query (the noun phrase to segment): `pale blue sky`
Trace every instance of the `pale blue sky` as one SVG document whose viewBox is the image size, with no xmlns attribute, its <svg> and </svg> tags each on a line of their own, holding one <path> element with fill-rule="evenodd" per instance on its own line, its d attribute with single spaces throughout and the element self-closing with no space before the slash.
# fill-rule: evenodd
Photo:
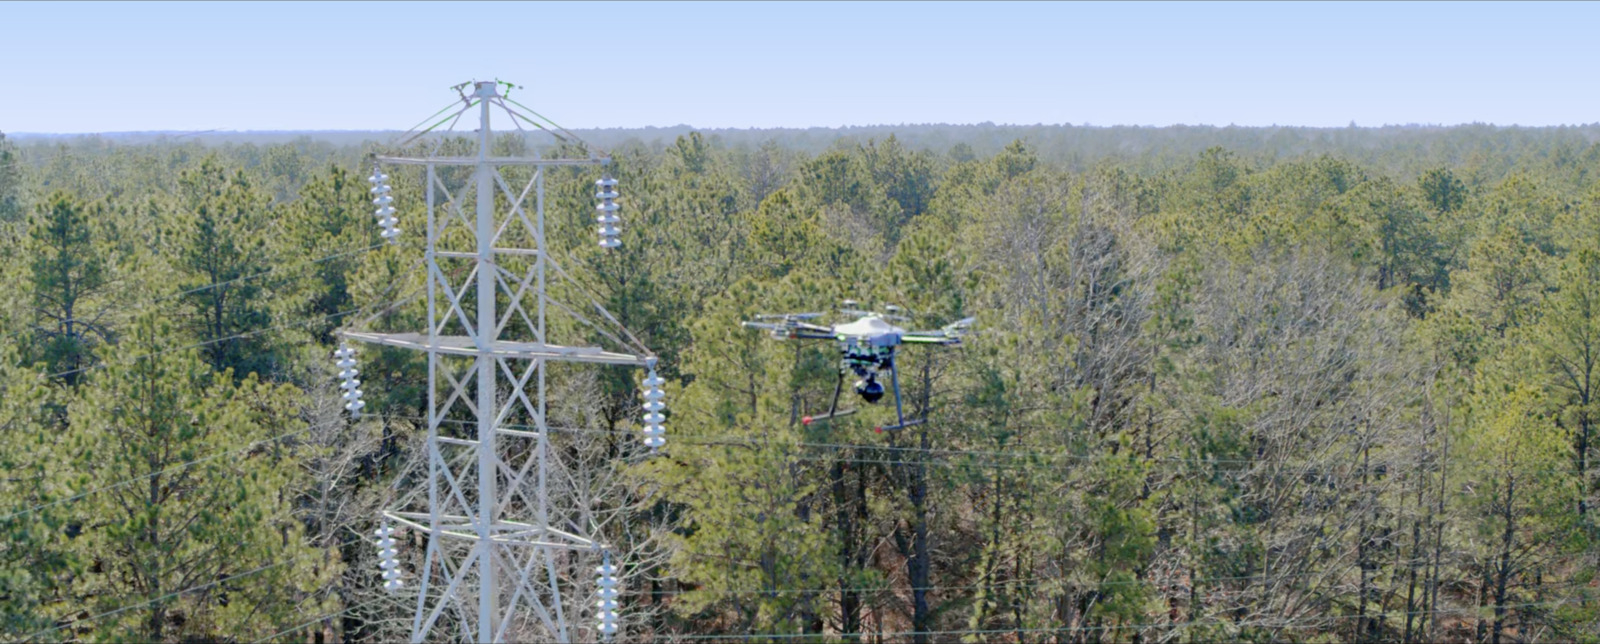
<svg viewBox="0 0 1600 644">
<path fill-rule="evenodd" d="M 387 2 L 347 3 L 0 3 L 0 130 L 20 133 L 167 130 L 404 129 L 452 100 L 448 86 L 467 79 L 501 77 L 527 86 L 513 97 L 569 127 L 695 126 L 700 127 L 793 127 L 912 123 L 1271 124 L 1322 126 L 1482 122 L 1531 126 L 1600 122 L 1600 4 L 1556 3 L 1147 4 L 777 3 L 550 4 Z"/>
</svg>

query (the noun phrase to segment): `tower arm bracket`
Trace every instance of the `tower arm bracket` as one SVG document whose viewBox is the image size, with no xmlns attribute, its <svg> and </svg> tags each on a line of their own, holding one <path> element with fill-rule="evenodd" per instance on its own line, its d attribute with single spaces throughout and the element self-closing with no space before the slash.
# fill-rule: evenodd
<svg viewBox="0 0 1600 644">
<path fill-rule="evenodd" d="M 488 343 L 488 353 L 495 358 L 561 361 L 644 366 L 646 358 L 638 355 L 609 352 L 597 347 L 576 347 L 507 340 L 495 340 Z M 400 333 L 381 333 L 344 331 L 339 334 L 349 339 L 369 343 L 443 354 L 473 357 L 481 353 L 470 336 L 436 336 L 431 343 L 426 335 L 414 332 Z"/>
</svg>

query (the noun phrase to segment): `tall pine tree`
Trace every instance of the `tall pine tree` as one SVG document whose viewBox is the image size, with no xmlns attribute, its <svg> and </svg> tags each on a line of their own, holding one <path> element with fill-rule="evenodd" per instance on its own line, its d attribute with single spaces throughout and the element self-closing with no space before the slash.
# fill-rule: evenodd
<svg viewBox="0 0 1600 644">
<path fill-rule="evenodd" d="M 276 439 L 294 424 L 285 416 L 295 392 L 248 378 L 236 383 L 228 373 L 213 374 L 186 340 L 155 314 L 142 314 L 119 345 L 104 350 L 107 369 L 94 375 L 72 403 L 70 436 L 71 470 L 62 484 L 87 495 L 70 505 L 76 529 L 67 547 L 85 562 L 85 570 L 73 578 L 73 591 L 96 618 L 82 622 L 75 619 L 50 639 L 83 633 L 97 639 L 161 641 L 262 637 L 329 608 L 311 597 L 337 571 L 323 565 L 323 552 L 308 544 L 300 522 L 292 516 L 290 502 L 304 477 L 288 441 Z"/>
</svg>

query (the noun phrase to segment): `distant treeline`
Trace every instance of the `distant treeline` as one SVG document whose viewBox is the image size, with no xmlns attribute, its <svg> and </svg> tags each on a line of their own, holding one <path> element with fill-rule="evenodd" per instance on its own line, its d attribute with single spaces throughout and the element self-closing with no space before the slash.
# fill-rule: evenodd
<svg viewBox="0 0 1600 644">
<path fill-rule="evenodd" d="M 1494 164 L 1496 179 L 1510 166 L 1573 157 L 1600 140 L 1600 122 L 1574 126 L 1527 127 L 1478 124 L 1447 126 L 1422 125 L 1328 128 L 1305 127 L 1173 126 L 1164 127 L 1071 125 L 917 124 L 797 128 L 697 128 L 687 125 L 663 127 L 578 129 L 571 132 L 594 146 L 607 150 L 634 147 L 660 153 L 679 137 L 696 130 L 720 147 L 753 149 L 768 142 L 809 156 L 895 136 L 904 147 L 951 156 L 957 162 L 995 155 L 1013 140 L 1025 140 L 1041 159 L 1077 171 L 1108 160 L 1153 171 L 1181 166 L 1208 148 L 1221 147 L 1264 164 L 1285 158 L 1329 154 L 1410 176 L 1440 165 Z M 290 143 L 307 150 L 392 142 L 398 131 L 300 131 L 123 132 L 86 135 L 10 134 L 8 138 L 24 147 L 67 145 L 76 149 L 158 143 L 210 146 L 277 145 Z"/>
</svg>

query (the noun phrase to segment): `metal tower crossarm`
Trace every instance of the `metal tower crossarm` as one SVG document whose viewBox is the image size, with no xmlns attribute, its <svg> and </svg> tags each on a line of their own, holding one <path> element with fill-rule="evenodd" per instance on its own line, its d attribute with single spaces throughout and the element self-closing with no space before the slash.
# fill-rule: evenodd
<svg viewBox="0 0 1600 644">
<path fill-rule="evenodd" d="M 369 343 L 430 352 L 464 356 L 474 356 L 484 351 L 498 358 L 541 359 L 608 364 L 646 366 L 647 357 L 606 351 L 599 347 L 573 347 L 530 342 L 502 340 L 492 340 L 483 348 L 479 348 L 473 338 L 466 336 L 435 336 L 431 338 L 421 333 L 391 333 L 343 332 L 344 337 Z"/>
<path fill-rule="evenodd" d="M 609 158 L 566 158 L 534 159 L 519 157 L 488 157 L 484 161 L 495 166 L 582 166 L 605 165 L 609 163 Z M 378 155 L 374 158 L 381 163 L 395 165 L 454 166 L 474 166 L 480 164 L 480 159 L 476 157 L 407 157 Z"/>
</svg>

